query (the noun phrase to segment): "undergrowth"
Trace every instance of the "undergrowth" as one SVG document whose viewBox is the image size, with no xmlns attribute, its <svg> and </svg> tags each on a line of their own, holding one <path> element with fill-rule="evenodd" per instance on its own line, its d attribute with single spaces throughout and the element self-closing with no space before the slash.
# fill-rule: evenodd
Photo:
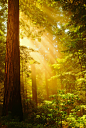
<svg viewBox="0 0 86 128">
<path fill-rule="evenodd" d="M 86 104 L 80 103 L 78 102 L 81 100 L 79 96 L 71 93 L 67 93 L 67 94 L 63 91 L 57 91 L 59 92 L 55 95 L 53 95 L 49 98 L 52 100 L 48 101 L 44 101 L 41 106 L 36 107 L 33 101 L 29 100 L 28 103 L 28 108 L 26 112 L 24 114 L 24 120 L 21 122 L 19 122 L 18 118 L 12 119 L 11 117 L 11 113 L 8 114 L 8 116 L 1 117 L 0 120 L 1 123 L 0 124 L 1 126 L 0 127 L 4 125 L 8 127 L 9 128 L 63 128 L 61 127 L 66 128 L 86 128 Z"/>
</svg>

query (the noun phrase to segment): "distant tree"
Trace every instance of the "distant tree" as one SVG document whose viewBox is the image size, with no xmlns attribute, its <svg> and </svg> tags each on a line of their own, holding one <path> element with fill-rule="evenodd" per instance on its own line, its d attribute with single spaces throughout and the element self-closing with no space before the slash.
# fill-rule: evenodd
<svg viewBox="0 0 86 128">
<path fill-rule="evenodd" d="M 46 97 L 48 101 L 49 97 L 49 88 L 48 85 L 49 87 L 48 82 L 48 73 L 46 69 L 45 70 L 45 76 L 46 88 Z"/>
<path fill-rule="evenodd" d="M 6 28 L 7 14 L 6 9 L 7 11 L 6 1 L 2 0 L 4 1 L 0 1 L 0 83 L 4 81 L 4 71 L 5 65 L 4 67 L 5 59 L 5 55 L 6 47 L 5 49 L 6 45 L 6 30 L 5 32 Z"/>
<path fill-rule="evenodd" d="M 36 73 L 35 64 L 33 64 L 31 65 L 32 77 L 32 99 L 36 104 L 37 106 L 37 91 L 36 78 Z"/>
<path fill-rule="evenodd" d="M 22 106 L 21 102 L 20 87 L 20 58 L 19 54 L 20 56 L 19 45 L 19 0 L 8 0 L 8 16 L 7 31 L 7 35 L 6 52 L 5 69 L 5 75 L 4 90 L 4 94 L 3 111 L 3 115 L 8 115 L 9 110 L 10 111 L 12 115 L 13 119 L 15 116 L 19 117 L 20 120 L 24 119 L 23 118 Z"/>
</svg>

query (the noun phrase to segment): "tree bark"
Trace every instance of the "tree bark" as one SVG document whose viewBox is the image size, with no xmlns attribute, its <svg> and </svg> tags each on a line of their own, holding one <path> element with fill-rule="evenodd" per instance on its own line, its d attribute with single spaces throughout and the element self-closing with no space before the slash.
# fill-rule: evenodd
<svg viewBox="0 0 86 128">
<path fill-rule="evenodd" d="M 10 111 L 13 117 L 18 116 L 19 116 L 20 120 L 22 120 L 23 116 L 21 100 L 20 89 L 20 59 L 19 42 L 19 0 L 8 0 L 8 15 L 7 32 L 7 39 L 6 50 L 6 54 L 5 71 L 5 75 L 4 90 L 4 94 L 3 111 L 3 115 L 8 115 L 9 110 Z"/>
<path fill-rule="evenodd" d="M 32 75 L 32 99 L 36 104 L 37 106 L 37 90 L 36 81 L 36 77 L 35 64 L 33 64 L 31 65 Z"/>
</svg>

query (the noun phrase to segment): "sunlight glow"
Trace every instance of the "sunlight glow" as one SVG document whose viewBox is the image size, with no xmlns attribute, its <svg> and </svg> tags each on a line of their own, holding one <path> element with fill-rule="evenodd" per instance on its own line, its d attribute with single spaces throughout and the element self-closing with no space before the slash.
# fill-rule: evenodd
<svg viewBox="0 0 86 128">
<path fill-rule="evenodd" d="M 66 29 L 65 32 L 67 33 L 69 30 L 70 29 Z"/>
<path fill-rule="evenodd" d="M 57 26 L 58 28 L 62 28 L 61 27 L 58 23 Z"/>
<path fill-rule="evenodd" d="M 48 65 L 51 61 L 51 65 L 52 64 L 56 62 L 56 57 L 57 59 L 60 53 L 59 52 L 58 46 L 59 38 L 59 36 L 57 40 L 57 37 L 53 35 L 53 31 L 54 32 L 56 28 L 61 28 L 61 24 L 64 22 L 65 25 L 66 20 L 63 21 L 64 14 L 61 7 L 60 8 L 58 14 L 56 14 L 55 9 L 47 6 L 45 5 L 42 6 L 42 7 L 38 4 L 36 4 L 36 7 L 41 10 L 44 13 L 45 17 L 44 17 L 46 21 L 47 18 L 47 23 L 45 23 L 41 26 L 43 27 L 33 25 L 33 24 L 30 20 L 30 18 L 28 22 L 28 20 L 27 17 L 25 22 L 29 24 L 31 33 L 31 35 L 35 36 L 34 40 L 30 37 L 24 37 L 24 38 L 20 40 L 20 44 L 32 49 L 37 50 L 37 52 L 35 51 L 36 52 L 31 51 L 30 54 L 32 58 L 36 61 L 40 63 L 41 64 L 36 64 L 36 69 L 38 65 L 38 68 L 42 68 L 40 69 L 43 70 L 43 73 L 45 69 L 47 70 L 48 74 L 51 74 L 52 72 L 52 67 Z M 39 35 L 38 31 L 40 31 L 41 30 L 45 30 L 41 36 L 41 41 L 38 40 Z M 38 37 L 36 37 L 36 36 L 38 32 Z M 25 19 L 24 17 L 23 15 L 23 19 Z M 64 31 L 66 32 L 69 30 Z"/>
</svg>

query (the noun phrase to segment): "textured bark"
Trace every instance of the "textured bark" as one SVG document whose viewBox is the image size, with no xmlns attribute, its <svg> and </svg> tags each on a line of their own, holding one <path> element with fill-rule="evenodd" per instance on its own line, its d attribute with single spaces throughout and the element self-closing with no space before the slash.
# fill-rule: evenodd
<svg viewBox="0 0 86 128">
<path fill-rule="evenodd" d="M 32 75 L 32 98 L 33 100 L 36 104 L 37 106 L 37 90 L 36 81 L 36 77 L 35 64 L 33 64 L 31 65 Z"/>
<path fill-rule="evenodd" d="M 19 116 L 21 120 L 23 118 L 22 107 L 21 101 L 20 88 L 20 58 L 19 54 L 20 56 L 19 47 L 19 0 L 8 0 L 8 15 L 7 32 L 7 39 L 6 50 L 6 54 L 5 71 L 5 75 L 4 90 L 5 88 L 4 92 L 4 96 L 3 111 L 3 115 L 7 115 L 9 111 L 11 112 L 13 117 L 15 116 Z"/>
</svg>

